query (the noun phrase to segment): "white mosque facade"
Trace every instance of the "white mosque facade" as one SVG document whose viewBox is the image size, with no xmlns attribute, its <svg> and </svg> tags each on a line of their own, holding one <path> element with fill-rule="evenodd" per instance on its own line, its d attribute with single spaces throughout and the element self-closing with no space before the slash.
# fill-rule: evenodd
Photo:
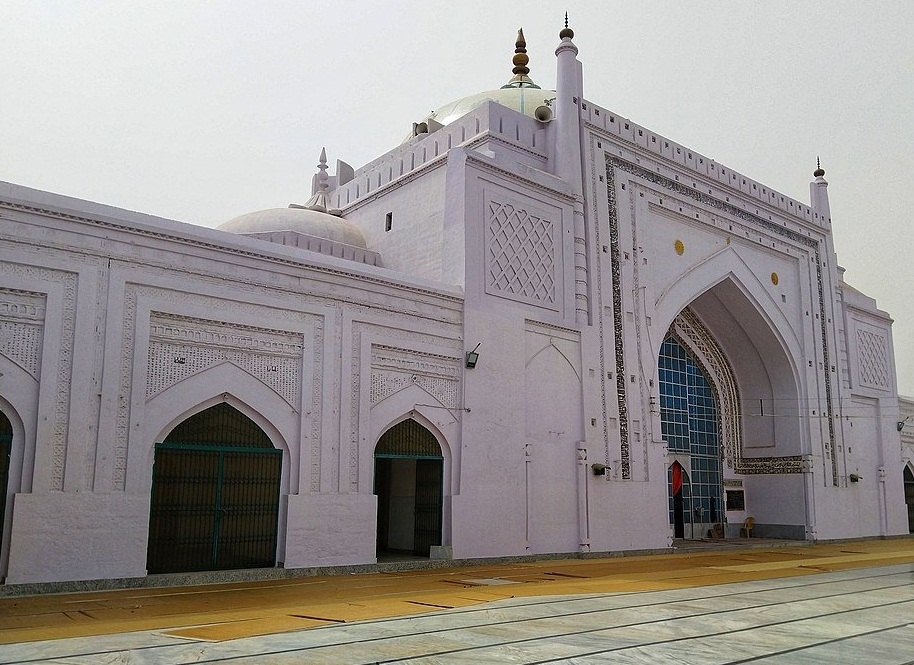
<svg viewBox="0 0 914 665">
<path fill-rule="evenodd" d="M 7 450 L 0 571 L 7 584 L 140 577 L 160 573 L 264 567 L 299 568 L 371 564 L 392 553 L 451 560 L 666 549 L 679 539 L 765 537 L 806 541 L 903 535 L 914 529 L 914 404 L 897 396 L 890 317 L 846 282 L 835 256 L 824 170 L 816 170 L 808 202 L 797 201 L 583 98 L 582 71 L 571 31 L 565 28 L 557 49 L 557 91 L 541 90 L 530 80 L 521 37 L 508 87 L 453 103 L 414 126 L 411 139 L 356 171 L 341 162 L 330 176 L 323 156 L 308 203 L 245 215 L 212 230 L 0 182 L 0 441 Z"/>
</svg>

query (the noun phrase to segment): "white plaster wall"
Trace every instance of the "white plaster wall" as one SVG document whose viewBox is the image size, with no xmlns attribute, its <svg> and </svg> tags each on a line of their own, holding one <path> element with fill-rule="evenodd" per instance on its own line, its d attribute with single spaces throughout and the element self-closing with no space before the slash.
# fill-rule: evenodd
<svg viewBox="0 0 914 665">
<path fill-rule="evenodd" d="M 761 525 L 794 525 L 800 527 L 801 533 L 807 522 L 806 495 L 803 474 L 755 474 L 743 476 L 745 490 L 746 508 L 745 515 L 754 517 L 761 530 L 756 535 L 764 536 Z"/>
<path fill-rule="evenodd" d="M 345 217 L 359 225 L 365 236 L 368 248 L 380 254 L 385 267 L 420 278 L 440 281 L 442 277 L 444 201 L 445 191 L 445 164 L 443 160 L 438 165 L 422 173 L 402 186 L 383 190 L 373 197 L 345 212 Z M 391 230 L 385 232 L 387 213 L 391 214 Z"/>
<path fill-rule="evenodd" d="M 371 494 L 355 494 L 330 493 L 326 494 L 292 495 L 286 497 L 287 517 L 284 568 L 290 568 L 363 564 L 376 562 L 376 531 L 377 497 Z"/>
<path fill-rule="evenodd" d="M 14 498 L 13 531 L 10 546 L 10 560 L 6 584 L 111 578 L 138 577 L 146 575 L 145 562 L 148 527 L 149 497 L 141 495 L 50 492 L 41 494 L 17 494 Z"/>
<path fill-rule="evenodd" d="M 526 431 L 525 488 L 527 546 L 530 553 L 575 551 L 580 543 L 578 520 L 578 488 L 576 456 L 577 441 L 581 439 L 581 383 L 578 367 L 580 352 L 576 344 L 548 338 L 541 334 L 526 332 L 528 357 L 525 375 L 525 427 Z"/>
</svg>

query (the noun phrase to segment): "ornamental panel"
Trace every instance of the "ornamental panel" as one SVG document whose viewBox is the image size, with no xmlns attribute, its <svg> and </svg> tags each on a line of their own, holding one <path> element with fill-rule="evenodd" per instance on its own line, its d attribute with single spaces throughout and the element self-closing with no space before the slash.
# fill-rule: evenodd
<svg viewBox="0 0 914 665">
<path fill-rule="evenodd" d="M 555 223 L 536 210 L 526 209 L 516 202 L 500 202 L 487 197 L 486 206 L 485 250 L 486 264 L 485 280 L 486 293 L 556 309 L 556 258 Z"/>
<path fill-rule="evenodd" d="M 867 329 L 858 327 L 856 331 L 856 343 L 857 349 L 859 381 L 861 385 L 884 390 L 889 390 L 891 386 L 891 374 L 888 356 L 888 345 L 885 332 L 874 329 Z"/>
</svg>

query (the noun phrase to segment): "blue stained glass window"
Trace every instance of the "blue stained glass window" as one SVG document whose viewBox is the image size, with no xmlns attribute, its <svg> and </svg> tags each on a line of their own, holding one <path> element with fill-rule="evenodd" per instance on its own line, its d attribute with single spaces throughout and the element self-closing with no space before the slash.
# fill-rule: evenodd
<svg viewBox="0 0 914 665">
<path fill-rule="evenodd" d="M 668 337 L 662 345 L 659 357 L 659 365 L 661 432 L 670 452 L 690 454 L 692 472 L 689 499 L 684 506 L 684 522 L 717 522 L 723 519 L 722 489 L 719 423 L 719 410 L 713 389 L 703 370 L 688 351 L 674 337 Z M 672 502 L 670 498 L 670 522 L 673 523 Z"/>
</svg>

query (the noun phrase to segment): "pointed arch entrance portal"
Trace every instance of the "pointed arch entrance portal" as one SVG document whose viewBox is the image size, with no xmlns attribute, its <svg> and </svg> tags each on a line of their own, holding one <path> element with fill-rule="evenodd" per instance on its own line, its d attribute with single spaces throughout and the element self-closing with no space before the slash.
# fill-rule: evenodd
<svg viewBox="0 0 914 665">
<path fill-rule="evenodd" d="M 718 397 L 703 368 L 686 348 L 673 334 L 664 340 L 659 357 L 660 400 L 662 433 L 670 455 L 685 460 L 685 464 L 674 462 L 668 475 L 668 494 L 670 502 L 670 521 L 676 538 L 684 538 L 686 533 L 685 524 L 690 524 L 689 537 L 701 538 L 706 530 L 723 521 L 721 432 Z"/>
<path fill-rule="evenodd" d="M 443 493 L 443 455 L 435 435 L 415 420 L 408 419 L 393 426 L 380 437 L 374 453 L 375 467 L 375 483 L 374 492 L 378 498 L 377 527 L 377 553 L 409 553 L 419 556 L 429 557 L 431 547 L 441 545 Z"/>
<path fill-rule="evenodd" d="M 148 573 L 158 573 L 266 567 L 275 565 L 282 456 L 261 428 L 249 418 L 228 404 L 220 403 L 189 418 L 178 425 L 155 448 L 147 557 Z"/>
</svg>

